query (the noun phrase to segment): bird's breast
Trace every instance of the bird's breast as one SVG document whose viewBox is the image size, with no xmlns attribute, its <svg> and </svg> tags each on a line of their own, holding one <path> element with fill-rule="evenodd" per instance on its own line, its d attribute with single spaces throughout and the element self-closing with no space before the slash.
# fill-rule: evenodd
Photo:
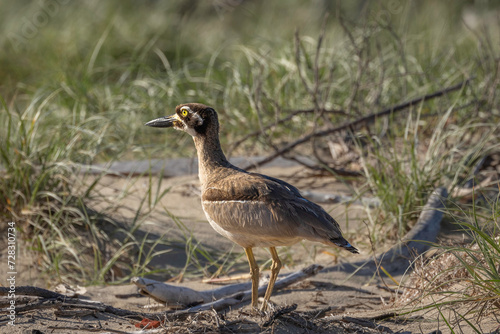
<svg viewBox="0 0 500 334">
<path fill-rule="evenodd" d="M 214 201 L 209 201 L 203 200 L 202 205 L 203 209 L 208 220 L 211 225 L 217 232 L 243 247 L 265 247 L 289 245 L 293 244 L 303 239 L 297 235 L 293 224 L 288 223 L 286 217 L 280 217 L 267 203 L 260 201 L 232 200 Z"/>
</svg>

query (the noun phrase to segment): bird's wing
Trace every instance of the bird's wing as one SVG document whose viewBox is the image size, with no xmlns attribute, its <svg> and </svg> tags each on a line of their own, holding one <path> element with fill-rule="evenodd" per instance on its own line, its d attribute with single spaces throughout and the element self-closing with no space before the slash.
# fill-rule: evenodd
<svg viewBox="0 0 500 334">
<path fill-rule="evenodd" d="M 297 188 L 281 180 L 255 173 L 248 173 L 243 177 L 238 173 L 218 180 L 212 184 L 208 184 L 202 196 L 203 204 L 207 213 L 220 227 L 231 233 L 244 233 L 256 236 L 287 237 L 299 237 L 311 240 L 323 241 L 342 238 L 340 228 L 336 221 L 318 205 L 309 201 L 301 196 Z"/>
<path fill-rule="evenodd" d="M 257 178 L 264 178 L 264 179 L 272 181 L 283 187 L 294 195 L 298 197 L 302 198 L 302 196 L 297 188 L 290 184 L 282 180 L 276 178 L 261 174 L 255 173 L 249 173 L 250 176 L 253 176 Z"/>
</svg>

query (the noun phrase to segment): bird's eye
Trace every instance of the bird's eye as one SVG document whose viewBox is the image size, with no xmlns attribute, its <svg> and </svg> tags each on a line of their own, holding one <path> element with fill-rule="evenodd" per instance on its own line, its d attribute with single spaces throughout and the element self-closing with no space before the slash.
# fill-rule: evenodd
<svg viewBox="0 0 500 334">
<path fill-rule="evenodd" d="M 182 109 L 181 114 L 184 118 L 185 117 L 188 115 L 188 111 L 186 109 Z"/>
</svg>

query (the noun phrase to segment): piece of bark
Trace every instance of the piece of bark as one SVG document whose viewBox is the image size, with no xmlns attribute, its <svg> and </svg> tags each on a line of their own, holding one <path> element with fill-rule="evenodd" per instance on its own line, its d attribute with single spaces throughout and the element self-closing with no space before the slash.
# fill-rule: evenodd
<svg viewBox="0 0 500 334">
<path fill-rule="evenodd" d="M 87 289 L 78 285 L 74 286 L 68 285 L 70 284 L 60 283 L 54 289 L 55 292 L 62 294 L 68 297 L 72 298 L 83 295 L 87 292 Z"/>
<path fill-rule="evenodd" d="M 212 300 L 212 297 L 202 291 L 201 292 L 185 287 L 168 284 L 147 278 L 133 277 L 130 282 L 134 284 L 139 288 L 139 293 L 152 298 L 160 303 L 164 303 L 168 306 L 179 306 L 184 307 L 187 305 L 195 305 L 208 302 Z"/>
</svg>

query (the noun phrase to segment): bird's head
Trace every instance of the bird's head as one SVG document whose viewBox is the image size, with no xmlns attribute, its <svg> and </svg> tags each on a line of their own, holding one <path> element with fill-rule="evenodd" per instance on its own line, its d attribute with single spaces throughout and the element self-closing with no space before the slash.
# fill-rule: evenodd
<svg viewBox="0 0 500 334">
<path fill-rule="evenodd" d="M 166 128 L 171 127 L 178 130 L 184 131 L 194 137 L 205 134 L 210 125 L 215 126 L 215 130 L 218 131 L 218 126 L 217 115 L 214 109 L 205 105 L 198 103 L 189 103 L 178 105 L 175 110 L 175 114 L 155 119 L 150 121 L 145 124 L 146 126 Z"/>
</svg>

